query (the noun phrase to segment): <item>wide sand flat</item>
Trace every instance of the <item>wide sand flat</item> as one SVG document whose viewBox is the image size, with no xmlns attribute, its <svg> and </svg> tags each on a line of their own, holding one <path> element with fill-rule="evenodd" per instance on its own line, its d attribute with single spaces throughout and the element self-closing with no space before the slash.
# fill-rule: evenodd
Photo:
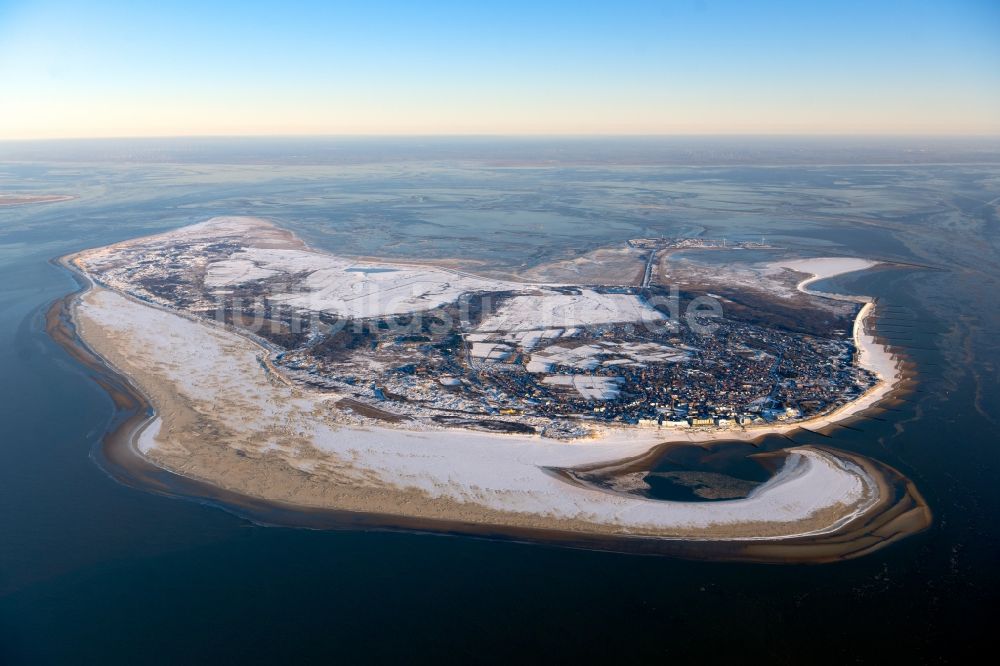
<svg viewBox="0 0 1000 666">
<path fill-rule="evenodd" d="M 263 351 L 237 334 L 156 308 L 99 288 L 85 294 L 75 312 L 83 339 L 149 396 L 159 415 L 156 423 L 144 430 L 137 445 L 141 453 L 165 468 L 253 496 L 311 506 L 532 527 L 542 527 L 606 533 L 729 538 L 782 537 L 831 531 L 875 502 L 878 486 L 862 469 L 827 452 L 807 448 L 793 449 L 780 473 L 746 499 L 708 503 L 663 502 L 608 493 L 567 483 L 543 469 L 605 462 L 641 454 L 663 439 L 650 431 L 608 431 L 602 438 L 563 443 L 532 437 L 449 430 L 415 432 L 398 429 L 359 427 L 334 406 L 336 395 L 307 393 L 275 379 L 258 360 Z"/>
</svg>

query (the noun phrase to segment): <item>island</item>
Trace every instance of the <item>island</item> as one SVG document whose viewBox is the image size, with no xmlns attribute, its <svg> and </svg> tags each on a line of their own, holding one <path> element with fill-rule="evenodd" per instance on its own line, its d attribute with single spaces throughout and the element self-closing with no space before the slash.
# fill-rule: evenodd
<svg viewBox="0 0 1000 666">
<path fill-rule="evenodd" d="M 702 274 L 669 253 L 699 245 L 647 238 L 513 274 L 487 268 L 473 272 L 458 262 L 407 261 L 339 256 L 314 249 L 286 229 L 258 218 L 220 217 L 169 232 L 81 252 L 61 259 L 84 285 L 50 312 L 50 331 L 93 370 L 127 417 L 104 443 L 106 461 L 137 486 L 213 501 L 266 523 L 410 529 L 548 541 L 577 546 L 761 561 L 833 561 L 867 553 L 929 526 L 931 513 L 913 483 L 887 465 L 854 453 L 811 444 L 758 454 L 773 474 L 759 484 L 703 474 L 694 478 L 705 501 L 666 500 L 649 495 L 643 471 L 668 449 L 822 429 L 872 409 L 907 380 L 898 358 L 878 340 L 870 321 L 877 304 L 869 298 L 816 292 L 809 286 L 818 279 L 873 267 L 877 263 L 859 258 L 781 259 Z M 745 245 L 749 251 L 769 248 L 763 241 Z"/>
</svg>

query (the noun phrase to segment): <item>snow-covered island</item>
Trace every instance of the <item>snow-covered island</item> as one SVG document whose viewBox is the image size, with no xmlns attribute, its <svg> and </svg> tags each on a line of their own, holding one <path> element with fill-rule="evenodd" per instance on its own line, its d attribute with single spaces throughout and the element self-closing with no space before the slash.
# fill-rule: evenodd
<svg viewBox="0 0 1000 666">
<path fill-rule="evenodd" d="M 897 363 L 864 324 L 874 305 L 865 299 L 810 294 L 803 279 L 797 292 L 818 309 L 809 331 L 800 334 L 746 319 L 676 316 L 693 298 L 658 293 L 650 259 L 641 286 L 531 282 L 477 275 L 443 265 L 351 259 L 313 250 L 292 234 L 264 220 L 229 217 L 81 253 L 64 260 L 89 283 L 70 308 L 80 341 L 132 384 L 156 412 L 128 435 L 131 452 L 165 470 L 249 497 L 310 509 L 398 516 L 439 525 L 482 525 L 498 533 L 567 534 L 608 539 L 742 544 L 759 559 L 781 559 L 773 544 L 823 543 L 823 558 L 857 555 L 925 526 L 930 515 L 915 489 L 893 470 L 872 460 L 822 447 L 793 447 L 780 452 L 775 474 L 739 497 L 718 501 L 669 501 L 581 482 L 575 471 L 611 468 L 642 458 L 666 443 L 694 444 L 722 440 L 754 440 L 765 434 L 824 427 L 876 404 L 903 378 Z M 865 260 L 823 259 L 762 265 L 760 275 L 800 281 L 803 273 L 823 277 L 871 267 Z M 846 323 L 842 336 L 816 333 L 825 322 Z"/>
</svg>

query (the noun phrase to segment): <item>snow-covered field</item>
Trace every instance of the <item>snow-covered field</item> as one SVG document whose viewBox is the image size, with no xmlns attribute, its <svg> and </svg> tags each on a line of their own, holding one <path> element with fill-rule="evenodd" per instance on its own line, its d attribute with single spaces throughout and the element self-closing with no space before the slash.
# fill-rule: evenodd
<svg viewBox="0 0 1000 666">
<path fill-rule="evenodd" d="M 599 341 L 583 345 L 553 344 L 532 352 L 526 367 L 529 372 L 536 373 L 550 372 L 556 365 L 581 370 L 592 370 L 601 365 L 640 365 L 644 362 L 678 362 L 686 360 L 690 354 L 671 346 L 655 343 L 613 342 Z"/>
<path fill-rule="evenodd" d="M 610 400 L 616 398 L 620 392 L 620 386 L 624 380 L 620 377 L 593 376 L 583 375 L 557 375 L 544 378 L 542 383 L 551 385 L 572 387 L 586 400 Z"/>
<path fill-rule="evenodd" d="M 525 331 L 627 322 L 651 322 L 664 319 L 664 315 L 649 305 L 638 296 L 629 294 L 604 294 L 588 289 L 580 289 L 578 294 L 567 294 L 552 292 L 518 295 L 501 305 L 497 312 L 482 322 L 478 328 L 479 331 Z"/>
<path fill-rule="evenodd" d="M 568 329 L 558 328 L 503 332 L 483 332 L 469 333 L 464 337 L 468 342 L 499 341 L 513 343 L 525 351 L 530 351 L 544 341 L 551 341 L 564 336 L 570 338 L 581 330 L 575 327 Z"/>
<path fill-rule="evenodd" d="M 574 346 L 557 345 L 548 346 L 531 354 L 527 367 L 529 372 L 542 373 L 551 371 L 555 365 L 582 370 L 592 370 L 601 364 L 596 356 L 605 350 L 597 344 Z"/>
<path fill-rule="evenodd" d="M 665 317 L 637 296 L 628 294 L 605 294 L 589 289 L 581 289 L 575 294 L 560 293 L 549 286 L 492 279 L 439 267 L 390 262 L 357 261 L 305 248 L 248 246 L 206 267 L 205 286 L 217 289 L 268 279 L 287 278 L 288 291 L 277 289 L 270 294 L 271 300 L 304 310 L 361 318 L 395 315 L 431 309 L 454 302 L 465 293 L 507 291 L 524 292 L 512 298 L 479 326 L 480 331 L 525 332 L 529 349 L 532 339 L 543 337 L 542 330 L 625 322 L 657 321 Z M 214 234 L 238 237 L 266 223 L 257 220 L 238 218 L 215 218 L 206 222 L 170 232 L 159 237 L 162 241 L 211 239 Z"/>
<path fill-rule="evenodd" d="M 204 270 L 204 286 L 214 294 L 267 279 L 269 300 L 302 310 L 356 318 L 385 317 L 429 310 L 453 303 L 465 294 L 487 292 L 512 292 L 516 294 L 480 325 L 479 332 L 506 332 L 527 350 L 546 336 L 570 335 L 581 326 L 617 323 L 659 321 L 665 317 L 637 295 L 601 293 L 592 289 L 509 281 L 479 276 L 445 267 L 392 261 L 362 261 L 313 250 L 292 235 L 265 220 L 242 217 L 220 217 L 153 236 L 133 240 L 83 253 L 81 268 L 95 273 L 140 259 L 157 258 L 177 271 L 186 268 L 189 274 Z M 124 270 L 108 283 L 123 292 L 135 287 L 133 273 Z M 141 274 L 156 277 L 156 261 L 144 267 Z M 192 248 L 178 254 L 176 248 Z"/>
<path fill-rule="evenodd" d="M 268 278 L 279 275 L 278 271 L 262 267 L 250 259 L 235 258 L 229 260 L 216 262 L 207 266 L 205 285 L 211 287 L 217 287 L 230 286 Z"/>
<path fill-rule="evenodd" d="M 230 286 L 261 278 L 285 275 L 292 277 L 304 276 L 292 292 L 277 291 L 271 294 L 271 299 L 300 309 L 359 318 L 396 315 L 435 308 L 456 301 L 463 293 L 521 288 L 525 285 L 486 279 L 435 267 L 422 267 L 388 263 L 378 264 L 354 261 L 308 250 L 282 249 L 248 247 L 225 260 L 212 263 L 207 270 L 206 285 L 214 287 Z"/>
<path fill-rule="evenodd" d="M 492 343 L 476 342 L 471 345 L 470 353 L 473 357 L 486 359 L 493 361 L 502 361 L 507 359 L 511 355 L 512 350 L 509 346 L 498 343 Z"/>
</svg>

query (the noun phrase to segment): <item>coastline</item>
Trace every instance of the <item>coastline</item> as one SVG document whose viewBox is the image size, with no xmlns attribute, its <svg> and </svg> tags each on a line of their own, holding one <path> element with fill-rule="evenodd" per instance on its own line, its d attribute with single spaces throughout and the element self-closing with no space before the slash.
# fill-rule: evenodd
<svg viewBox="0 0 1000 666">
<path fill-rule="evenodd" d="M 81 337 L 75 308 L 80 299 L 95 287 L 84 274 L 80 291 L 56 302 L 48 319 L 53 338 L 68 348 L 75 347 L 81 352 L 74 355 L 105 381 L 101 384 L 112 395 L 117 408 L 132 406 L 131 416 L 123 420 L 106 439 L 102 448 L 103 461 L 117 478 L 126 477 L 134 486 L 214 502 L 262 523 L 297 524 L 308 527 L 363 527 L 466 534 L 554 542 L 581 547 L 766 561 L 828 561 L 856 556 L 926 527 L 931 519 L 928 508 L 912 484 L 890 467 L 844 452 L 837 451 L 836 456 L 859 466 L 878 486 L 876 502 L 806 535 L 720 536 L 661 536 L 634 534 L 593 534 L 593 525 L 575 525 L 559 520 L 544 520 L 539 524 L 526 524 L 521 515 L 511 523 L 511 517 L 495 514 L 468 521 L 341 510 L 284 503 L 279 500 L 255 498 L 196 479 L 194 475 L 159 466 L 140 451 L 140 440 L 160 417 L 151 409 L 154 402 L 107 359 L 95 354 Z M 891 381 L 885 380 L 875 387 L 884 389 L 879 393 L 867 392 L 862 398 L 817 419 L 741 431 L 691 432 L 664 445 L 733 440 L 754 441 L 773 434 L 786 434 L 808 424 L 834 424 L 873 407 L 903 380 L 903 372 L 897 365 Z M 863 330 L 874 305 L 869 302 L 855 320 L 855 336 Z M 631 449 L 650 455 L 657 445 L 632 443 Z M 661 443 L 676 431 L 659 432 L 654 438 Z M 59 260 L 63 266 L 76 273 L 70 262 L 72 255 Z"/>
<path fill-rule="evenodd" d="M 863 304 L 852 324 L 852 335 L 861 367 L 873 372 L 878 378 L 877 382 L 856 398 L 831 410 L 803 419 L 727 428 L 672 428 L 664 425 L 657 431 L 677 442 L 698 443 L 721 441 L 755 441 L 771 435 L 788 435 L 796 430 L 823 431 L 863 415 L 867 411 L 877 409 L 879 403 L 891 398 L 903 384 L 914 379 L 913 373 L 904 367 L 905 358 L 879 341 L 874 325 L 877 302 L 870 297 L 846 295 L 812 290 L 807 285 L 829 278 L 874 267 L 885 262 L 863 261 L 864 265 L 845 271 L 821 273 L 809 273 L 808 268 L 809 259 L 792 262 L 773 262 L 768 266 L 784 268 L 790 263 L 797 264 L 793 270 L 810 276 L 796 283 L 796 289 L 804 293 L 830 299 Z M 623 428 L 604 426 L 609 433 Z"/>
</svg>

